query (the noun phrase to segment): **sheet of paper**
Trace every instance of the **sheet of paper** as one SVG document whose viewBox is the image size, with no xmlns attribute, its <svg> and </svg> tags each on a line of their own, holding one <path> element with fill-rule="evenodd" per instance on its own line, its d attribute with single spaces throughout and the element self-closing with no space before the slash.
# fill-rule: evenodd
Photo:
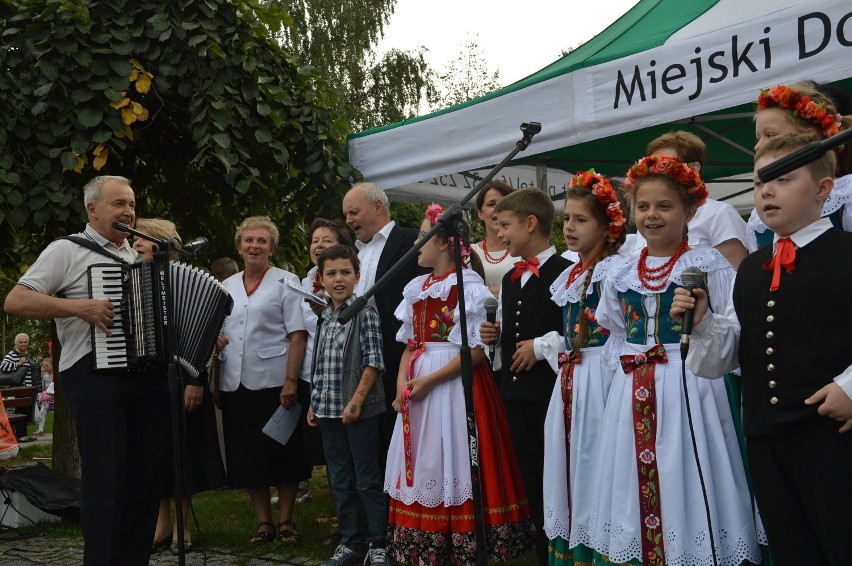
<svg viewBox="0 0 852 566">
<path fill-rule="evenodd" d="M 262 429 L 263 433 L 285 446 L 296 427 L 301 416 L 301 405 L 296 401 L 289 409 L 279 406 L 272 416 Z"/>
</svg>

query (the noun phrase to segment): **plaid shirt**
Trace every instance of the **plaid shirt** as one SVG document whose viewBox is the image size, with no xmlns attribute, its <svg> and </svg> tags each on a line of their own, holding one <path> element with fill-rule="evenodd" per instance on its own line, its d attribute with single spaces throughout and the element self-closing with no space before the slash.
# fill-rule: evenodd
<svg viewBox="0 0 852 566">
<path fill-rule="evenodd" d="M 354 294 L 339 308 L 335 310 L 332 304 L 322 312 L 322 322 L 317 339 L 316 354 L 316 364 L 312 378 L 311 407 L 316 418 L 342 418 L 344 406 L 351 400 L 342 398 L 341 376 L 343 372 L 344 344 L 347 326 L 338 322 L 339 314 L 354 301 Z M 374 309 L 367 308 L 362 321 L 360 341 L 362 353 L 362 367 L 370 366 L 380 371 L 384 370 L 380 325 L 378 315 Z"/>
</svg>

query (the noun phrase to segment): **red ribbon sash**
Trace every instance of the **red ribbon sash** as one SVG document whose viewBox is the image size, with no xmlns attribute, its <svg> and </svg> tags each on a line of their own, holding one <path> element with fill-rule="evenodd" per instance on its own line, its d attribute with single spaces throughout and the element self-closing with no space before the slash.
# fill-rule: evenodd
<svg viewBox="0 0 852 566">
<path fill-rule="evenodd" d="M 568 521 L 568 536 L 570 539 L 572 517 L 571 506 L 572 495 L 571 484 L 571 442 L 572 420 L 573 390 L 573 379 L 575 366 L 581 362 L 581 357 L 578 352 L 573 351 L 560 353 L 558 357 L 558 364 L 561 369 L 560 378 L 563 407 L 563 415 L 565 431 L 565 445 L 567 494 L 569 510 Z"/>
<path fill-rule="evenodd" d="M 413 487 L 413 466 L 411 440 L 411 424 L 409 400 L 410 388 L 406 387 L 401 394 L 401 409 L 404 449 L 406 485 L 409 487 Z M 408 346 L 412 353 L 408 366 L 407 374 L 407 378 L 410 382 L 413 376 L 413 367 L 416 360 L 425 350 L 425 345 L 412 340 L 408 340 Z"/>
<path fill-rule="evenodd" d="M 633 374 L 632 390 L 633 400 L 633 423 L 640 505 L 640 515 L 645 531 L 642 541 L 642 562 L 644 566 L 664 566 L 665 562 L 659 484 L 659 475 L 656 459 L 655 364 L 668 362 L 666 352 L 662 344 L 658 344 L 646 352 L 634 355 L 624 355 L 620 358 L 624 372 Z"/>
</svg>

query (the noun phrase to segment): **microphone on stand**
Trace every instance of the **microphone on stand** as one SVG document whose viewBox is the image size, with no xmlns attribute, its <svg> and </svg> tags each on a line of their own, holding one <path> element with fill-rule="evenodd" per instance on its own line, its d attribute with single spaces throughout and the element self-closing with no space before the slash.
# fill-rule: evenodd
<svg viewBox="0 0 852 566">
<path fill-rule="evenodd" d="M 694 296 L 694 290 L 700 287 L 705 278 L 705 274 L 697 267 L 691 266 L 684 269 L 681 275 L 681 286 L 688 291 Z M 688 353 L 690 342 L 690 337 L 693 327 L 694 309 L 687 309 L 683 316 L 682 332 L 680 342 L 681 355 L 684 359 Z"/>
<path fill-rule="evenodd" d="M 484 306 L 486 313 L 487 321 L 490 323 L 496 323 L 496 314 L 499 304 L 497 299 L 493 297 L 489 297 L 484 302 Z M 495 351 L 495 347 L 493 344 L 489 346 L 489 357 L 493 367 Z"/>
<path fill-rule="evenodd" d="M 204 250 L 208 247 L 209 243 L 208 239 L 202 236 L 201 236 L 194 239 L 183 246 L 182 249 L 187 252 L 192 253 L 197 253 Z"/>
</svg>

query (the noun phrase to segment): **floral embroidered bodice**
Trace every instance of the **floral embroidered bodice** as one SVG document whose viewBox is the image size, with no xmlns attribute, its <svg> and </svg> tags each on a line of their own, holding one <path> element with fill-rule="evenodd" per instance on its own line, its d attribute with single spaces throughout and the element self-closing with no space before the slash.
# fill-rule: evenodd
<svg viewBox="0 0 852 566">
<path fill-rule="evenodd" d="M 453 285 L 446 300 L 439 297 L 427 297 L 413 304 L 415 341 L 419 343 L 428 342 L 448 342 L 450 334 L 455 325 L 453 317 L 458 301 L 457 287 Z"/>
<path fill-rule="evenodd" d="M 665 288 L 659 291 L 649 291 L 643 284 L 638 276 L 637 263 L 640 255 L 636 253 L 623 259 L 617 267 L 610 269 L 602 290 L 597 312 L 598 323 L 613 332 L 606 344 L 620 350 L 619 342 L 638 345 L 671 344 L 680 342 L 681 324 L 671 318 L 670 311 L 674 296 L 674 290 L 681 285 L 681 274 L 686 267 L 696 266 L 705 275 L 701 287 L 709 296 L 711 306 L 725 304 L 732 285 L 735 273 L 725 258 L 715 248 L 700 248 L 688 251 L 678 259 Z M 654 266 L 660 265 L 669 258 L 649 257 L 648 261 Z M 621 352 L 614 351 L 610 353 L 616 355 Z"/>
<path fill-rule="evenodd" d="M 568 269 L 558 276 L 550 288 L 552 300 L 558 305 L 562 306 L 563 318 L 563 334 L 566 350 L 571 350 L 576 342 L 579 330 L 581 317 L 585 318 L 588 324 L 586 343 L 580 347 L 599 347 L 605 344 L 609 336 L 609 331 L 598 324 L 596 315 L 600 299 L 603 282 L 610 270 L 617 266 L 622 259 L 617 256 L 611 256 L 603 259 L 592 267 L 593 271 L 587 287 L 587 274 L 585 273 L 567 285 L 572 268 Z"/>
<path fill-rule="evenodd" d="M 581 347 L 598 347 L 604 345 L 609 335 L 609 331 L 599 326 L 596 319 L 596 313 L 600 296 L 600 283 L 593 283 L 590 290 L 581 301 L 574 303 L 568 302 L 563 306 L 564 326 L 564 334 L 566 338 L 566 348 L 570 350 L 576 342 L 580 326 L 581 317 L 587 321 L 587 336 L 586 343 Z"/>
<path fill-rule="evenodd" d="M 630 289 L 618 293 L 626 334 L 626 342 L 638 344 L 652 343 L 665 344 L 675 343 L 679 341 L 682 328 L 680 323 L 673 320 L 669 313 L 674 296 L 674 286 L 670 286 L 664 291 L 653 295 L 656 305 L 653 315 L 649 315 L 643 301 L 646 296 L 634 290 Z M 653 332 L 653 340 L 649 340 L 649 322 Z"/>
</svg>

